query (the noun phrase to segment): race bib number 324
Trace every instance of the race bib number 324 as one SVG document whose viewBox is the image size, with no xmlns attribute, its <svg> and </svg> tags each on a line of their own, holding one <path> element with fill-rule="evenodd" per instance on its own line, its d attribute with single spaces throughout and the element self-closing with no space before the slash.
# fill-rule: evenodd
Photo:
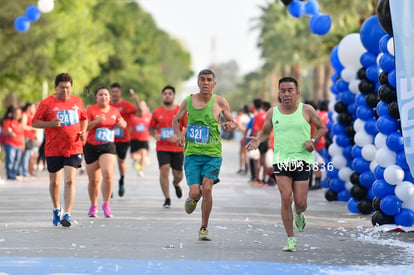
<svg viewBox="0 0 414 275">
<path fill-rule="evenodd" d="M 186 136 L 189 141 L 194 142 L 204 143 L 208 143 L 210 138 L 210 128 L 209 126 L 189 125 L 188 126 Z"/>
</svg>

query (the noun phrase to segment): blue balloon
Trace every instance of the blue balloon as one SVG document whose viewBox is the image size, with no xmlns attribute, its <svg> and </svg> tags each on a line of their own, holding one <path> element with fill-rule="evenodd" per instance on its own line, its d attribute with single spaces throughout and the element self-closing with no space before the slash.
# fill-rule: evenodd
<svg viewBox="0 0 414 275">
<path fill-rule="evenodd" d="M 371 190 L 372 185 L 375 181 L 375 175 L 370 171 L 366 171 L 362 173 L 361 173 L 359 177 L 359 179 L 360 185 L 364 187 L 369 190 L 370 188 Z"/>
<path fill-rule="evenodd" d="M 377 55 L 371 52 L 368 51 L 363 54 L 362 54 L 360 58 L 360 62 L 363 67 L 367 68 L 372 65 L 376 65 L 376 63 Z"/>
<path fill-rule="evenodd" d="M 404 169 L 405 174 L 404 179 L 404 181 L 408 181 L 413 183 L 414 181 L 414 179 L 409 169 L 405 170 Z"/>
<path fill-rule="evenodd" d="M 40 17 L 41 14 L 37 6 L 33 5 L 27 7 L 26 12 L 26 17 L 31 21 L 37 21 Z"/>
<path fill-rule="evenodd" d="M 355 94 L 351 93 L 353 92 L 347 91 L 343 91 L 340 95 L 340 102 L 341 100 L 344 104 L 348 105 L 351 104 L 355 102 Z"/>
<path fill-rule="evenodd" d="M 338 178 L 332 178 L 330 182 L 330 189 L 336 192 L 337 193 L 344 189 L 345 189 L 345 182 Z"/>
<path fill-rule="evenodd" d="M 365 123 L 364 128 L 367 133 L 375 137 L 378 132 L 377 123 L 376 119 L 372 118 L 371 118 L 365 121 Z"/>
<path fill-rule="evenodd" d="M 360 213 L 357 206 L 359 201 L 354 198 L 350 198 L 347 203 L 347 207 L 348 209 L 351 213 L 356 213 L 354 214 Z"/>
<path fill-rule="evenodd" d="M 385 168 L 378 165 L 378 166 L 375 167 L 374 172 L 375 177 L 377 180 L 382 179 L 384 179 L 384 172 Z"/>
<path fill-rule="evenodd" d="M 388 104 L 386 102 L 380 101 L 379 101 L 376 108 L 376 111 L 379 116 L 389 115 L 388 108 Z"/>
<path fill-rule="evenodd" d="M 354 102 L 348 105 L 347 109 L 349 113 L 353 116 L 356 116 L 356 110 L 358 106 L 357 105 L 355 102 L 354 100 Z"/>
<path fill-rule="evenodd" d="M 346 159 L 348 161 L 353 160 L 352 151 L 353 145 L 349 145 L 343 148 L 342 154 Z"/>
<path fill-rule="evenodd" d="M 318 13 L 319 9 L 319 3 L 315 0 L 308 0 L 305 4 L 305 13 L 309 15 L 314 15 Z"/>
<path fill-rule="evenodd" d="M 349 137 L 343 134 L 339 135 L 337 135 L 336 138 L 336 143 L 341 147 L 345 147 L 349 145 L 350 145 L 351 141 Z"/>
<path fill-rule="evenodd" d="M 357 145 L 354 145 L 352 148 L 352 156 L 355 158 L 362 157 L 361 151 L 362 153 L 362 147 Z"/>
<path fill-rule="evenodd" d="M 338 46 L 335 46 L 332 50 L 330 56 L 330 62 L 333 68 L 338 72 L 342 71 L 344 68 L 344 67 L 341 63 L 338 56 Z M 333 79 L 333 82 L 337 81 L 335 80 L 337 79 Z"/>
<path fill-rule="evenodd" d="M 382 199 L 387 196 L 390 195 L 394 195 L 395 185 L 391 185 L 387 183 L 384 179 L 378 179 L 373 183 L 372 187 L 374 194 L 377 198 Z"/>
<path fill-rule="evenodd" d="M 385 35 L 381 37 L 378 44 L 379 44 L 379 48 L 381 51 L 381 52 L 385 53 L 389 53 L 388 50 L 388 49 L 387 45 L 388 41 L 391 37 L 389 34 L 385 34 Z"/>
<path fill-rule="evenodd" d="M 395 58 L 391 54 L 385 53 L 380 57 L 379 64 L 382 70 L 388 73 L 395 69 Z"/>
<path fill-rule="evenodd" d="M 391 70 L 393 71 L 389 72 L 388 77 L 388 82 L 395 90 L 396 86 L 396 74 L 395 70 Z"/>
<path fill-rule="evenodd" d="M 333 94 L 337 95 L 340 93 L 339 89 L 338 91 L 335 84 L 333 84 L 330 86 L 330 90 Z M 336 83 L 335 81 L 334 83 Z"/>
<path fill-rule="evenodd" d="M 334 168 L 335 169 L 328 169 L 327 172 L 327 176 L 331 179 L 338 178 L 338 176 L 339 170 Z"/>
<path fill-rule="evenodd" d="M 379 23 L 378 18 L 376 15 L 374 15 L 365 20 L 361 26 L 360 31 L 360 35 L 361 41 L 364 47 L 369 51 L 375 54 L 379 54 L 380 51 L 379 46 L 379 42 L 380 40 L 386 33 L 382 28 Z"/>
<path fill-rule="evenodd" d="M 411 209 L 405 208 L 401 208 L 400 212 L 394 217 L 395 219 L 395 224 L 397 225 L 410 227 L 411 226 L 414 224 L 414 213 Z M 339 193 L 338 196 L 339 198 Z"/>
<path fill-rule="evenodd" d="M 391 216 L 397 215 L 400 212 L 401 208 L 401 200 L 397 197 L 394 195 L 387 195 L 387 196 L 381 199 L 380 204 L 381 211 L 385 214 Z"/>
<path fill-rule="evenodd" d="M 328 177 L 325 177 L 321 182 L 321 184 L 322 188 L 326 189 L 329 188 Z"/>
<path fill-rule="evenodd" d="M 404 149 L 404 145 L 403 138 L 401 132 L 397 131 L 390 133 L 386 138 L 386 144 L 389 149 L 395 152 L 398 152 Z"/>
<path fill-rule="evenodd" d="M 28 19 L 24 16 L 19 16 L 15 19 L 14 23 L 15 29 L 20 32 L 24 32 L 28 30 L 30 27 L 30 23 Z"/>
<path fill-rule="evenodd" d="M 397 153 L 396 158 L 396 162 L 399 166 L 405 170 L 408 170 L 409 168 L 408 164 L 406 160 L 405 152 L 403 150 L 398 152 Z M 404 174 L 407 175 L 407 173 Z"/>
<path fill-rule="evenodd" d="M 366 70 L 366 77 L 372 82 L 378 82 L 378 77 L 380 73 L 380 68 L 376 64 L 374 65 L 370 65 Z"/>
<path fill-rule="evenodd" d="M 351 197 L 350 192 L 346 189 L 344 189 L 340 191 L 337 195 L 338 201 L 347 202 Z"/>
<path fill-rule="evenodd" d="M 349 83 L 344 80 L 341 78 L 339 79 L 335 82 L 335 87 L 339 92 L 348 91 Z"/>
<path fill-rule="evenodd" d="M 369 171 L 370 162 L 366 160 L 361 157 L 356 157 L 352 162 L 352 169 L 359 174 L 361 174 L 366 171 Z"/>
<path fill-rule="evenodd" d="M 369 119 L 373 118 L 374 114 L 374 113 L 373 109 L 367 106 L 361 105 L 357 107 L 356 114 L 358 118 L 365 121 Z"/>
<path fill-rule="evenodd" d="M 302 2 L 297 0 L 293 0 L 288 6 L 288 10 L 290 14 L 294 17 L 299 18 L 304 15 L 305 11 L 305 6 Z"/>
<path fill-rule="evenodd" d="M 330 30 L 331 29 L 332 21 L 330 16 L 325 14 L 317 13 L 311 17 L 309 25 L 310 27 L 311 32 L 318 35 L 323 35 L 327 34 Z"/>
<path fill-rule="evenodd" d="M 379 132 L 383 133 L 384 135 L 388 135 L 393 132 L 397 131 L 399 126 L 399 122 L 395 119 L 393 118 L 389 115 L 383 115 L 378 118 L 377 123 L 378 128 Z"/>
<path fill-rule="evenodd" d="M 340 73 L 336 71 L 331 75 L 331 79 L 334 84 L 337 80 L 338 79 L 340 78 Z"/>
<path fill-rule="evenodd" d="M 338 122 L 337 122 L 333 124 L 332 127 L 331 131 L 336 135 L 341 135 L 345 134 L 346 130 L 345 132 L 345 126 L 342 124 Z"/>
<path fill-rule="evenodd" d="M 375 197 L 375 195 L 374 195 L 372 187 L 368 190 L 367 198 L 366 196 L 367 199 L 372 201 Z"/>
</svg>

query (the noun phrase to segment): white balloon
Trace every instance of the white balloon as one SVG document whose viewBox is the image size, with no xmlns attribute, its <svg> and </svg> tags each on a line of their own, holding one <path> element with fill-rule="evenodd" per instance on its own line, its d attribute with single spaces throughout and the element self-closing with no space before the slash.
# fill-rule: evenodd
<svg viewBox="0 0 414 275">
<path fill-rule="evenodd" d="M 385 147 L 378 149 L 376 153 L 375 160 L 378 164 L 380 166 L 385 168 L 396 163 L 396 153 L 392 151 Z"/>
<path fill-rule="evenodd" d="M 339 170 L 347 165 L 347 161 L 345 157 L 341 155 L 337 155 L 333 156 L 331 160 L 332 164 L 335 168 Z"/>
<path fill-rule="evenodd" d="M 337 143 L 333 143 L 329 146 L 328 151 L 329 155 L 333 157 L 338 155 L 342 155 L 343 148 L 336 144 Z"/>
<path fill-rule="evenodd" d="M 362 120 L 358 118 L 354 121 L 354 124 L 353 124 L 355 132 L 360 132 L 358 131 L 364 130 L 365 121 Z"/>
<path fill-rule="evenodd" d="M 353 80 L 357 79 L 356 78 L 357 72 L 352 68 L 344 68 L 341 72 L 341 78 L 345 81 L 349 83 Z"/>
<path fill-rule="evenodd" d="M 360 69 L 362 66 L 360 62 L 360 58 L 362 54 L 366 52 L 366 50 L 363 45 L 361 41 L 359 33 L 352 33 L 347 35 L 342 39 L 338 45 L 338 58 L 341 64 L 346 68 L 352 68 L 356 71 Z"/>
<path fill-rule="evenodd" d="M 54 6 L 54 0 L 39 0 L 37 5 L 40 12 L 45 13 L 47 13 L 53 10 Z"/>
<path fill-rule="evenodd" d="M 369 134 L 363 129 L 361 130 L 356 132 L 355 136 L 354 137 L 355 144 L 356 144 L 362 147 L 369 144 L 372 144 L 373 138 L 373 136 Z"/>
<path fill-rule="evenodd" d="M 375 156 L 377 149 L 374 144 L 367 144 L 362 147 L 362 149 L 361 154 L 364 159 L 368 161 L 371 161 L 375 160 Z"/>
<path fill-rule="evenodd" d="M 338 177 L 343 181 L 345 182 L 350 180 L 350 177 L 353 172 L 354 171 L 350 168 L 346 166 L 346 167 L 341 168 L 338 173 Z"/>
<path fill-rule="evenodd" d="M 388 41 L 387 44 L 387 49 L 390 54 L 394 56 L 395 52 L 394 54 L 394 40 L 392 36 Z"/>
<path fill-rule="evenodd" d="M 382 148 L 387 147 L 386 142 L 386 140 L 387 136 L 381 133 L 378 133 L 375 138 L 375 142 L 374 140 L 375 145 L 377 148 L 378 149 Z"/>
<path fill-rule="evenodd" d="M 350 191 L 353 185 L 351 182 L 351 180 L 350 182 L 349 180 L 345 182 L 345 190 L 346 188 L 349 192 Z"/>
<path fill-rule="evenodd" d="M 360 92 L 359 89 L 359 85 L 360 81 L 359 79 L 356 79 L 352 80 L 349 84 L 349 90 L 356 95 Z"/>
<path fill-rule="evenodd" d="M 407 208 L 413 211 L 414 211 L 414 198 L 409 198 L 411 199 L 402 202 L 402 206 L 403 208 Z"/>
<path fill-rule="evenodd" d="M 371 161 L 370 166 L 371 167 L 369 167 L 371 172 L 374 173 L 375 169 L 378 165 L 378 163 L 374 160 L 375 161 Z"/>
<path fill-rule="evenodd" d="M 405 174 L 404 170 L 399 166 L 394 164 L 385 168 L 384 173 L 384 180 L 388 183 L 392 185 L 397 185 L 401 183 L 403 181 Z"/>
<path fill-rule="evenodd" d="M 394 192 L 397 197 L 402 201 L 407 201 L 414 198 L 414 186 L 411 182 L 407 181 L 403 181 L 396 186 Z"/>
<path fill-rule="evenodd" d="M 328 110 L 334 113 L 335 113 L 334 108 L 334 107 L 336 103 L 337 102 L 333 99 L 331 99 L 328 104 Z"/>
<path fill-rule="evenodd" d="M 376 63 L 379 67 L 380 66 L 380 62 L 379 62 L 381 58 L 384 54 L 385 53 L 381 52 L 377 55 L 376 62 Z"/>
</svg>

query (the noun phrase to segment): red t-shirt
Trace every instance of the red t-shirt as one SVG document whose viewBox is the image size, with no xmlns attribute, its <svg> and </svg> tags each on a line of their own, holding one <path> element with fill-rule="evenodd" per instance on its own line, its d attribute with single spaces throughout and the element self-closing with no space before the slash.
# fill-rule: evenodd
<svg viewBox="0 0 414 275">
<path fill-rule="evenodd" d="M 157 129 L 157 133 L 161 135 L 161 140 L 157 141 L 156 148 L 157 152 L 158 151 L 179 152 L 183 152 L 184 148 L 179 146 L 175 143 L 171 143 L 168 138 L 172 135 L 176 135 L 172 127 L 172 121 L 179 109 L 179 106 L 177 106 L 173 109 L 167 110 L 162 106 L 154 110 L 149 126 L 149 128 Z M 182 120 L 185 121 L 185 119 Z"/>
<path fill-rule="evenodd" d="M 106 112 L 102 111 L 96 104 L 91 106 L 87 110 L 87 114 L 89 121 L 95 120 L 97 116 L 103 114 L 105 115 L 105 119 L 95 125 L 92 129 L 88 131 L 87 142 L 92 145 L 106 144 L 107 143 L 114 142 L 115 138 L 115 133 L 114 129 L 116 124 L 121 117 L 121 115 L 117 108 L 110 106 L 110 110 Z"/>
<path fill-rule="evenodd" d="M 36 132 L 33 130 L 24 130 L 24 134 L 25 138 L 26 138 L 33 141 L 36 137 Z M 27 121 L 26 126 L 32 126 L 32 117 L 26 112 L 22 113 L 25 114 L 27 118 Z"/>
<path fill-rule="evenodd" d="M 152 115 L 149 113 L 147 113 L 141 117 L 139 116 L 135 116 L 135 115 L 131 117 L 130 125 L 131 131 L 131 140 L 145 141 L 149 141 L 150 133 L 148 128 Z"/>
<path fill-rule="evenodd" d="M 316 151 L 320 150 L 325 149 L 325 135 L 323 135 L 318 141 L 316 145 L 315 144 L 315 149 Z M 326 126 L 329 121 L 328 112 L 326 111 L 319 111 L 318 114 L 320 118 L 321 118 L 325 125 Z M 313 136 L 313 133 L 315 129 L 315 128 L 312 124 L 311 129 L 311 136 Z"/>
<path fill-rule="evenodd" d="M 33 118 L 33 122 L 38 120 L 45 121 L 50 121 L 54 118 L 57 117 L 61 119 L 61 126 L 57 127 L 45 128 L 46 143 L 45 144 L 45 156 L 60 156 L 69 157 L 70 155 L 83 154 L 83 142 L 79 138 L 78 134 L 80 131 L 80 120 L 86 120 L 87 118 L 86 112 L 81 98 L 72 95 L 65 101 L 57 99 L 52 95 L 42 100 Z"/>
<path fill-rule="evenodd" d="M 255 116 L 253 123 L 253 136 L 257 136 L 257 135 L 262 128 L 263 128 L 266 116 L 266 111 L 262 111 L 258 113 Z"/>
<path fill-rule="evenodd" d="M 4 143 L 18 148 L 24 148 L 25 141 L 24 138 L 24 131 L 22 123 L 19 122 L 13 119 L 7 119 L 3 121 L 2 128 L 2 132 L 8 132 L 10 127 L 11 131 L 16 135 L 13 137 L 9 135 L 3 135 Z"/>
<path fill-rule="evenodd" d="M 110 105 L 118 109 L 118 110 L 128 125 L 125 129 L 121 129 L 117 127 L 114 128 L 115 134 L 115 141 L 116 143 L 121 142 L 129 142 L 130 140 L 130 134 L 128 130 L 129 129 L 130 121 L 131 117 L 137 112 L 137 108 L 131 103 L 127 101 L 122 99 L 119 103 L 110 103 Z"/>
</svg>

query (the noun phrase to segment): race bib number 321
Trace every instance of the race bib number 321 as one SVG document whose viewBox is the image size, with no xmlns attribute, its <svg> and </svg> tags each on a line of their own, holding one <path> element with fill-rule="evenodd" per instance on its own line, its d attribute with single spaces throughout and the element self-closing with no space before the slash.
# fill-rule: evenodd
<svg viewBox="0 0 414 275">
<path fill-rule="evenodd" d="M 187 139 L 192 142 L 207 143 L 209 142 L 210 136 L 210 128 L 209 126 L 189 125 L 188 126 L 186 134 Z"/>
</svg>

